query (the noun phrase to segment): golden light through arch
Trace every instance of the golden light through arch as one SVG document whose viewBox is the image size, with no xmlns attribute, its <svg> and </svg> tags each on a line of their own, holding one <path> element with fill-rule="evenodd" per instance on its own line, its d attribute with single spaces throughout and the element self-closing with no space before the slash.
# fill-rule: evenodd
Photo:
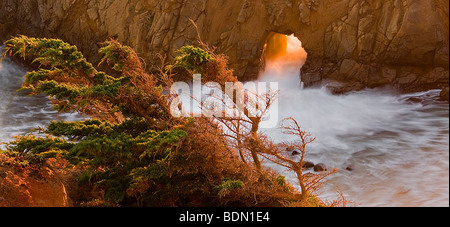
<svg viewBox="0 0 450 227">
<path fill-rule="evenodd" d="M 286 35 L 277 33 L 272 33 L 269 37 L 266 43 L 265 50 L 265 61 L 266 69 L 282 69 L 283 67 L 290 66 L 301 68 L 304 64 L 307 58 L 307 53 L 303 47 L 301 42 L 294 34 L 290 35 Z"/>
</svg>

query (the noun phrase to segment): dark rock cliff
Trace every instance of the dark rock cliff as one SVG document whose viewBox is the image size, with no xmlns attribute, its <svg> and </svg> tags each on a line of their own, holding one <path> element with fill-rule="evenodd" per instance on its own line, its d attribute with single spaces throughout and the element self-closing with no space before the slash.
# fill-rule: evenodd
<svg viewBox="0 0 450 227">
<path fill-rule="evenodd" d="M 0 40 L 3 41 L 12 35 L 21 34 L 42 37 L 60 38 L 73 44 L 80 46 L 84 53 L 93 60 L 100 43 L 110 37 L 116 38 L 121 42 L 131 46 L 151 65 L 156 65 L 160 62 L 156 54 L 165 54 L 171 57 L 178 48 L 184 45 L 196 43 L 197 34 L 189 19 L 194 20 L 199 28 L 202 40 L 217 48 L 218 52 L 228 55 L 232 67 L 241 79 L 248 80 L 257 77 L 262 57 L 264 45 L 271 33 L 294 34 L 301 40 L 308 53 L 308 60 L 303 70 L 302 78 L 306 85 L 311 86 L 332 82 L 335 92 L 342 92 L 391 84 L 406 91 L 421 90 L 448 87 L 449 75 L 449 10 L 448 1 L 442 0 L 281 0 L 274 1 L 264 0 L 107 0 L 6 0 L 0 2 Z"/>
</svg>

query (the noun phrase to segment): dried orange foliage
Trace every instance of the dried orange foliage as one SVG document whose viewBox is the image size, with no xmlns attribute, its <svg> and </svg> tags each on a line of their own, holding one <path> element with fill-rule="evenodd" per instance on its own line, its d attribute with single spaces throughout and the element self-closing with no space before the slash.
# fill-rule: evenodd
<svg viewBox="0 0 450 227">
<path fill-rule="evenodd" d="M 61 111 L 78 111 L 94 119 L 81 122 L 52 122 L 44 132 L 49 134 L 45 139 L 31 136 L 18 137 L 16 141 L 8 145 L 8 149 L 22 157 L 49 158 L 57 154 L 71 164 L 85 169 L 78 180 L 80 199 L 80 204 L 95 205 L 176 206 L 281 206 L 297 204 L 301 206 L 322 206 L 321 202 L 311 203 L 316 198 L 312 194 L 321 181 L 332 172 L 320 175 L 306 176 L 302 171 L 301 164 L 286 158 L 275 144 L 259 133 L 259 126 L 265 114 L 277 97 L 277 91 L 255 97 L 262 100 L 265 105 L 261 114 L 254 116 L 250 114 L 249 106 L 239 105 L 237 95 L 227 94 L 241 112 L 240 116 L 184 118 L 174 118 L 170 112 L 171 101 L 176 98 L 165 92 L 173 83 L 173 75 L 166 73 L 164 65 L 149 74 L 143 62 L 131 48 L 112 40 L 105 42 L 100 52 L 104 56 L 101 62 L 110 65 L 117 74 L 109 75 L 94 68 L 75 48 L 59 40 L 36 39 L 21 36 L 7 42 L 6 53 L 33 58 L 42 65 L 42 69 L 28 74 L 24 86 L 36 93 L 45 93 L 51 97 L 54 105 Z M 213 49 L 199 40 L 200 48 L 189 47 L 183 48 L 175 66 L 184 68 L 191 76 L 196 71 L 203 72 L 203 82 L 217 82 L 223 89 L 228 81 L 234 83 L 238 81 L 229 67 L 226 56 L 215 54 Z M 281 176 L 272 170 L 263 167 L 261 156 L 296 172 L 301 189 L 300 193 Z M 299 142 L 291 145 L 302 151 L 302 161 L 306 152 L 306 146 L 315 140 L 310 134 L 302 130 L 293 118 L 291 123 L 283 126 L 286 132 L 299 138 Z M 247 102 L 252 105 L 258 102 Z"/>
</svg>

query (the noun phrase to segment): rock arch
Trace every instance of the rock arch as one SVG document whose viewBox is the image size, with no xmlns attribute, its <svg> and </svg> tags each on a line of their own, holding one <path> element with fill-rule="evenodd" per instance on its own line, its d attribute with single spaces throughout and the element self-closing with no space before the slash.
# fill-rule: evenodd
<svg viewBox="0 0 450 227">
<path fill-rule="evenodd" d="M 448 86 L 449 78 L 449 8 L 447 0 L 418 1 L 414 0 L 281 0 L 274 1 L 262 0 L 188 0 L 141 0 L 119 1 L 100 0 L 96 1 L 84 0 L 50 0 L 46 1 L 22 0 L 22 1 L 0 1 L 0 41 L 16 34 L 61 38 L 81 47 L 87 56 L 94 56 L 101 42 L 110 37 L 117 37 L 119 41 L 131 46 L 150 64 L 158 64 L 159 60 L 156 54 L 165 54 L 170 58 L 178 48 L 186 44 L 196 44 L 197 33 L 188 20 L 194 20 L 200 30 L 203 41 L 217 47 L 217 51 L 229 56 L 231 66 L 242 80 L 253 80 L 258 72 L 264 44 L 268 35 L 272 32 L 284 34 L 294 34 L 301 39 L 308 54 L 308 61 L 303 68 L 304 82 L 309 87 L 329 80 L 338 81 L 341 85 L 334 88 L 336 92 L 342 92 L 391 84 L 406 91 L 419 90 Z"/>
</svg>

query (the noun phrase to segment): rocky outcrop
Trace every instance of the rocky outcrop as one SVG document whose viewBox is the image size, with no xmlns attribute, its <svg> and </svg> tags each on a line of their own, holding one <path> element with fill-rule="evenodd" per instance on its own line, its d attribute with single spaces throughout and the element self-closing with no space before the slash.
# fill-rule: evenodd
<svg viewBox="0 0 450 227">
<path fill-rule="evenodd" d="M 71 202 L 68 196 L 68 192 L 64 184 L 64 177 L 44 164 L 44 165 L 25 164 L 1 154 L 0 155 L 0 207 L 66 207 L 71 206 Z"/>
<path fill-rule="evenodd" d="M 447 84 L 449 79 L 449 8 L 446 0 L 307 0 L 237 0 L 127 0 L 121 1 L 99 0 L 7 0 L 0 2 L 0 39 L 5 39 L 11 35 L 20 34 L 60 38 L 79 46 L 93 60 L 100 43 L 111 36 L 134 48 L 151 66 L 159 63 L 158 54 L 173 56 L 176 50 L 183 45 L 196 43 L 197 36 L 196 31 L 189 19 L 195 21 L 200 31 L 202 40 L 217 48 L 217 52 L 228 55 L 232 67 L 240 78 L 246 80 L 254 79 L 258 74 L 264 47 L 268 37 L 273 33 L 294 34 L 302 41 L 308 53 L 308 60 L 303 69 L 302 79 L 308 86 L 329 83 L 336 92 L 393 84 L 404 90 L 422 90 L 432 88 L 441 88 Z"/>
<path fill-rule="evenodd" d="M 433 88 L 439 88 L 448 83 L 448 5 L 442 1 L 398 1 L 359 1 L 349 8 L 347 14 L 338 21 L 331 24 L 325 33 L 325 43 L 329 43 L 324 52 L 324 64 L 319 76 L 325 79 L 331 79 L 348 83 L 350 82 L 355 89 L 367 86 L 374 87 L 390 84 L 394 84 L 405 90 L 421 90 Z"/>
</svg>

